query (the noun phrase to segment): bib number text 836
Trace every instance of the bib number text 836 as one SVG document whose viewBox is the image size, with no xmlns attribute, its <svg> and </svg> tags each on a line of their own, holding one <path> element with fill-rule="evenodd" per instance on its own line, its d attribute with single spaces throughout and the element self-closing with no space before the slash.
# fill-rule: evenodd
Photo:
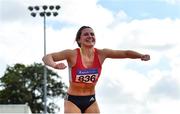
<svg viewBox="0 0 180 114">
<path fill-rule="evenodd" d="M 77 79 L 78 82 L 91 83 L 95 82 L 96 81 L 96 77 L 98 77 L 94 74 L 92 75 L 84 75 L 86 76 L 82 75 L 78 76 Z"/>
</svg>

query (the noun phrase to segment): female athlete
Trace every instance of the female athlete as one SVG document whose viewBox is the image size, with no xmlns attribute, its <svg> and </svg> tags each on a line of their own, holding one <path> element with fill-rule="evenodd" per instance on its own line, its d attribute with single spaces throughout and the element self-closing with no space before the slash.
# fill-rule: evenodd
<svg viewBox="0 0 180 114">
<path fill-rule="evenodd" d="M 68 64 L 69 72 L 69 86 L 67 91 L 67 95 L 64 101 L 64 113 L 100 113 L 100 108 L 99 110 L 98 104 L 95 97 L 95 87 L 98 80 L 100 76 L 103 62 L 107 58 L 113 58 L 120 59 L 124 58 L 137 59 L 141 59 L 142 61 L 146 61 L 150 60 L 150 56 L 147 54 L 142 54 L 135 51 L 129 50 L 122 50 L 102 49 L 98 49 L 94 47 L 96 42 L 95 34 L 92 28 L 88 26 L 82 26 L 78 31 L 76 35 L 76 41 L 79 47 L 80 48 L 72 49 L 68 49 L 60 51 L 61 52 L 56 52 L 45 55 L 42 60 L 47 65 L 56 69 L 65 69 L 67 66 L 63 63 L 58 63 L 59 61 L 66 60 Z"/>
</svg>

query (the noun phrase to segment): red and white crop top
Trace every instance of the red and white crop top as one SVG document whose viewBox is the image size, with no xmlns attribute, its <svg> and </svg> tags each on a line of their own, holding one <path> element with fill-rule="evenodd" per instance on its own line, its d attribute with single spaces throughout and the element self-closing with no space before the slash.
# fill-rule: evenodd
<svg viewBox="0 0 180 114">
<path fill-rule="evenodd" d="M 81 56 L 80 51 L 80 49 L 79 48 L 75 49 L 77 50 L 77 55 L 76 64 L 72 67 L 69 68 L 69 79 L 71 82 L 80 83 L 85 83 L 94 84 L 98 81 L 99 75 L 100 77 L 102 67 L 99 60 L 98 55 L 96 47 L 94 53 L 94 58 L 92 67 L 89 68 L 85 68 L 83 65 Z"/>
</svg>

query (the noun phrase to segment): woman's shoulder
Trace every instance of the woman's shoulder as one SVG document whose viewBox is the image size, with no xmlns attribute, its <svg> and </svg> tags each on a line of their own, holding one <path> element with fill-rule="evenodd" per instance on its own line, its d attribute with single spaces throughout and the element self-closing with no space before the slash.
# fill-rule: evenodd
<svg viewBox="0 0 180 114">
<path fill-rule="evenodd" d="M 105 53 L 106 49 L 102 48 L 104 49 L 95 48 L 96 52 L 97 51 L 99 59 L 101 64 L 103 64 L 103 63 L 106 58 L 106 53 L 105 55 L 106 51 Z"/>
<path fill-rule="evenodd" d="M 104 49 L 97 49 L 99 55 L 105 58 L 106 58 L 110 55 L 115 54 L 118 52 L 112 49 L 106 48 L 102 48 Z"/>
<path fill-rule="evenodd" d="M 97 48 L 95 48 L 99 54 L 101 54 L 105 53 L 111 49 L 105 48 L 101 48 L 103 49 Z"/>
<path fill-rule="evenodd" d="M 95 49 L 100 57 L 104 57 L 106 53 L 106 50 L 108 49 L 104 48 L 100 49 L 102 48 L 95 48 Z"/>
<path fill-rule="evenodd" d="M 78 52 L 76 50 L 78 49 L 66 49 L 56 52 L 50 54 L 55 57 L 60 57 L 69 58 L 73 56 Z"/>
<path fill-rule="evenodd" d="M 78 48 L 74 48 L 76 49 L 67 49 L 63 50 L 65 53 L 71 56 L 72 56 L 77 53 Z"/>
</svg>

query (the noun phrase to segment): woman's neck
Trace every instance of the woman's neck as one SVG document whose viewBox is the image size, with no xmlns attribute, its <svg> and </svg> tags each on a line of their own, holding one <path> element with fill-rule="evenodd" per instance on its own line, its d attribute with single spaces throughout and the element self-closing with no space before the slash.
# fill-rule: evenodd
<svg viewBox="0 0 180 114">
<path fill-rule="evenodd" d="M 80 50 L 82 55 L 83 54 L 85 56 L 89 57 L 94 56 L 94 48 L 85 48 L 81 47 Z"/>
</svg>

